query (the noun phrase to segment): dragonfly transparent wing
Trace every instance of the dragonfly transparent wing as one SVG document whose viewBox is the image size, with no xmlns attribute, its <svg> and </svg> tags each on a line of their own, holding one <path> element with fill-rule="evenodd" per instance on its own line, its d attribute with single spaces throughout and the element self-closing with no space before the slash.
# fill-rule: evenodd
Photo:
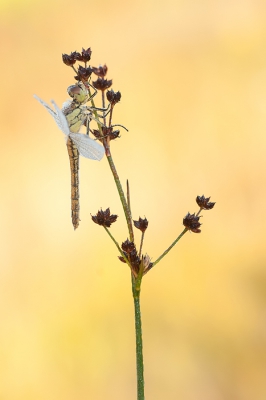
<svg viewBox="0 0 266 400">
<path fill-rule="evenodd" d="M 77 148 L 80 154 L 84 157 L 91 159 L 100 161 L 102 158 L 105 152 L 104 147 L 95 141 L 91 139 L 88 135 L 84 134 L 74 133 L 70 133 L 70 137 L 73 141 Z"/>
<path fill-rule="evenodd" d="M 54 119 L 56 123 L 59 128 L 65 135 L 69 135 L 70 132 L 67 120 L 65 116 L 61 110 L 53 100 L 51 101 L 55 109 L 55 112 L 54 110 L 50 108 L 50 106 L 36 95 L 34 95 L 34 98 L 40 102 L 47 110 Z"/>
</svg>

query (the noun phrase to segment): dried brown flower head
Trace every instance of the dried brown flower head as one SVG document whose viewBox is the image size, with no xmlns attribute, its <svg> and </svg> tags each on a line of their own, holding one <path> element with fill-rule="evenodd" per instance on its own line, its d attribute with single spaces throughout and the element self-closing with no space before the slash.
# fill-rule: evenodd
<svg viewBox="0 0 266 400">
<path fill-rule="evenodd" d="M 135 227 L 143 232 L 147 229 L 148 225 L 148 220 L 145 218 L 143 219 L 139 217 L 139 220 L 137 221 L 133 220 L 134 225 Z"/>
<path fill-rule="evenodd" d="M 113 130 L 113 128 L 112 126 L 110 127 L 103 126 L 102 129 L 102 136 L 99 130 L 94 129 L 92 132 L 94 136 L 98 139 L 101 139 L 103 136 L 106 137 L 108 136 L 110 140 L 113 140 L 120 137 L 120 135 L 119 137 L 120 131 L 118 130 Z"/>
<path fill-rule="evenodd" d="M 138 274 L 139 270 L 139 268 L 141 261 L 137 253 L 137 251 L 135 248 L 133 251 L 128 254 L 128 258 L 133 271 L 137 274 Z"/>
<path fill-rule="evenodd" d="M 94 74 L 98 76 L 99 77 L 104 78 L 107 73 L 108 68 L 107 67 L 106 65 L 100 65 L 97 67 L 92 67 Z"/>
<path fill-rule="evenodd" d="M 76 80 L 81 81 L 88 81 L 93 71 L 91 67 L 86 67 L 88 68 L 82 67 L 80 64 L 78 70 L 78 75 L 76 76 L 75 77 Z"/>
<path fill-rule="evenodd" d="M 88 48 L 86 51 L 83 47 L 82 50 L 81 54 L 79 53 L 75 53 L 77 54 L 76 57 L 77 60 L 83 62 L 88 62 L 91 58 L 92 51 L 91 48 Z"/>
<path fill-rule="evenodd" d="M 76 54 L 77 54 L 76 52 L 72 52 L 70 55 L 66 54 L 62 54 L 62 59 L 64 63 L 68 66 L 71 66 L 75 64 L 76 60 Z"/>
<path fill-rule="evenodd" d="M 198 228 L 201 226 L 201 222 L 200 224 L 199 221 L 200 216 L 196 216 L 194 212 L 193 214 L 187 213 L 183 220 L 183 225 L 189 230 L 195 233 L 199 233 L 202 231 Z"/>
<path fill-rule="evenodd" d="M 129 241 L 128 238 L 126 241 L 122 243 L 121 247 L 123 251 L 125 257 L 129 262 L 133 271 L 134 275 L 137 275 L 139 271 L 139 268 L 141 261 L 137 253 L 137 251 L 134 243 Z M 120 256 L 118 257 L 120 261 L 125 262 L 125 259 L 122 257 Z"/>
<path fill-rule="evenodd" d="M 126 240 L 126 241 L 122 243 L 121 247 L 124 252 L 126 253 L 130 253 L 134 250 L 136 250 L 135 245 L 133 242 L 129 241 L 129 239 Z"/>
<path fill-rule="evenodd" d="M 205 197 L 203 194 L 202 196 L 198 196 L 196 197 L 196 201 L 200 208 L 205 210 L 209 210 L 213 208 L 215 204 L 215 202 L 209 202 L 210 198 L 211 197 L 205 198 Z"/>
<path fill-rule="evenodd" d="M 110 210 L 108 207 L 105 211 L 101 210 L 99 210 L 97 214 L 95 216 L 91 216 L 92 220 L 97 224 L 107 227 L 110 227 L 112 223 L 114 223 L 117 219 L 118 216 L 116 215 L 110 215 Z"/>
<path fill-rule="evenodd" d="M 113 106 L 121 100 L 121 94 L 118 90 L 118 92 L 114 92 L 111 88 L 111 90 L 107 91 L 106 95 L 107 99 L 111 104 Z"/>
<path fill-rule="evenodd" d="M 110 87 L 111 87 L 112 83 L 112 80 L 107 80 L 100 77 L 98 77 L 98 79 L 96 81 L 92 82 L 94 87 L 99 90 L 104 91 Z"/>
</svg>

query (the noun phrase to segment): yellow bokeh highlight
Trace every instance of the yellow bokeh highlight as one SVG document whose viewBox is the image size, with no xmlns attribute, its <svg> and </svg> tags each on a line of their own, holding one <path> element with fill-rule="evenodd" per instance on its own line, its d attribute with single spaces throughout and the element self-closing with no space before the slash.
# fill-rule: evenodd
<svg viewBox="0 0 266 400">
<path fill-rule="evenodd" d="M 70 177 L 68 156 L 63 137 L 50 116 L 33 98 L 34 93 L 47 101 L 53 99 L 60 105 L 67 99 L 66 88 L 74 82 L 72 71 L 61 62 L 61 54 L 92 47 L 92 65 L 108 64 L 108 79 L 113 79 L 113 90 L 121 90 L 122 98 L 114 113 L 114 123 L 124 124 L 130 132 L 121 131 L 121 138 L 112 143 L 112 152 L 123 186 L 129 178 L 133 218 L 146 217 L 150 221 L 143 249 L 155 260 L 182 230 L 182 219 L 187 212 L 197 211 L 195 196 L 204 194 L 217 203 L 213 210 L 203 213 L 201 234 L 187 233 L 177 246 L 143 280 L 141 303 L 142 307 L 146 392 L 146 399 L 221 400 L 264 400 L 266 396 L 266 317 L 265 227 L 266 177 L 265 159 L 266 139 L 266 4 L 261 0 L 199 1 L 194 0 L 154 2 L 147 0 L 134 2 L 42 1 L 0 1 L 1 57 L 1 123 L 0 272 L 0 400 L 71 400 L 136 399 L 135 354 L 133 308 L 128 267 L 117 260 L 117 250 L 101 228 L 92 223 L 90 215 L 108 207 L 120 217 L 111 229 L 119 244 L 128 236 L 121 206 L 106 159 L 100 163 L 82 159 L 80 172 L 81 218 L 80 227 L 74 233 L 70 216 Z"/>
</svg>

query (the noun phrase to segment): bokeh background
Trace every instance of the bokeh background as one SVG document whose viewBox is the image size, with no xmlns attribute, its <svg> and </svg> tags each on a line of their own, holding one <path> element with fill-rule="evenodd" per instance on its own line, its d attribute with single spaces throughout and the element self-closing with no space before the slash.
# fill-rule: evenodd
<svg viewBox="0 0 266 400">
<path fill-rule="evenodd" d="M 146 398 L 154 400 L 264 400 L 266 396 L 266 247 L 265 238 L 266 168 L 266 4 L 264 0 L 195 0 L 77 1 L 0 0 L 1 57 L 1 107 L 0 286 L 0 400 L 71 400 L 136 399 L 134 323 L 129 269 L 117 259 L 117 250 L 102 228 L 92 223 L 90 215 L 108 207 L 120 217 L 111 229 L 119 244 L 127 238 L 127 230 L 118 196 L 106 160 L 99 163 L 82 159 L 80 175 L 81 209 L 81 226 L 74 232 L 70 217 L 70 182 L 69 163 L 63 137 L 50 116 L 33 98 L 34 92 L 47 101 L 54 99 L 60 105 L 67 99 L 66 88 L 74 83 L 72 71 L 61 62 L 61 54 L 89 47 L 93 49 L 91 65 L 105 64 L 109 66 L 108 78 L 114 81 L 113 89 L 122 91 L 122 100 L 115 110 L 114 122 L 126 125 L 130 132 L 121 131 L 122 137 L 112 144 L 112 152 L 122 182 L 130 181 L 133 218 L 146 216 L 149 221 L 144 250 L 155 260 L 182 230 L 182 219 L 187 212 L 197 211 L 195 196 L 204 194 L 217 203 L 213 210 L 204 212 L 201 234 L 187 233 L 171 253 L 144 278 L 141 297 L 143 322 Z"/>
</svg>

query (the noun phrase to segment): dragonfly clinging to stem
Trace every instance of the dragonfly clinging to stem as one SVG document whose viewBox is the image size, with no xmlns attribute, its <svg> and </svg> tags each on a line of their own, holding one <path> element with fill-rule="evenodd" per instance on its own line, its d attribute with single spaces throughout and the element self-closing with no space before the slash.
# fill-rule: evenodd
<svg viewBox="0 0 266 400">
<path fill-rule="evenodd" d="M 92 115 L 92 110 L 96 108 L 85 106 L 84 104 L 90 100 L 94 94 L 90 98 L 87 88 L 81 83 L 69 86 L 68 93 L 73 99 L 63 103 L 62 111 L 52 99 L 51 103 L 54 105 L 54 110 L 45 102 L 37 96 L 33 95 L 47 110 L 51 114 L 61 131 L 65 134 L 68 153 L 70 161 L 71 177 L 71 207 L 72 223 L 75 230 L 79 225 L 79 212 L 80 208 L 79 203 L 79 178 L 78 174 L 79 170 L 79 154 L 84 157 L 94 160 L 101 160 L 105 152 L 104 147 L 88 136 L 89 130 L 89 122 L 93 119 L 97 121 L 97 123 L 102 125 L 102 123 Z M 79 133 L 81 127 L 85 122 L 87 126 L 87 134 L 83 134 Z M 98 109 L 101 111 L 106 111 L 103 109 Z"/>
</svg>

